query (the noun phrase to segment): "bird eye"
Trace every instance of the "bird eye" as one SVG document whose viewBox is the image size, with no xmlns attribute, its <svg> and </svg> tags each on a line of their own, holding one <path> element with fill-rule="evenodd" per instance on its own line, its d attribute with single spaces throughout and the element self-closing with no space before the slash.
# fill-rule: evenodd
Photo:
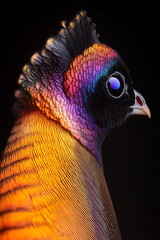
<svg viewBox="0 0 160 240">
<path fill-rule="evenodd" d="M 125 90 L 125 87 L 124 76 L 118 72 L 114 72 L 107 80 L 106 83 L 106 87 L 108 92 L 110 96 L 116 98 L 120 98 L 123 94 Z"/>
</svg>

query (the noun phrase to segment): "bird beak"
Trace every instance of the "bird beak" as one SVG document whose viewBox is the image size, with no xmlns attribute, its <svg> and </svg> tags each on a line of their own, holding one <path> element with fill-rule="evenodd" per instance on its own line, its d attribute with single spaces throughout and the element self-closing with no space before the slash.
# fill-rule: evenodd
<svg viewBox="0 0 160 240">
<path fill-rule="evenodd" d="M 151 117 L 151 113 L 149 108 L 146 103 L 144 98 L 140 93 L 135 90 L 134 91 L 135 97 L 135 101 L 134 105 L 133 105 L 130 107 L 132 110 L 129 115 L 145 115 L 149 117 L 150 119 Z"/>
</svg>

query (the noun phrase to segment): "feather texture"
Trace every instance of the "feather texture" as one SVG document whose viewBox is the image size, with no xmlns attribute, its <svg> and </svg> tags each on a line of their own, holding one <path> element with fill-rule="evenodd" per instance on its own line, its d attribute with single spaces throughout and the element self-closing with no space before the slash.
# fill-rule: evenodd
<svg viewBox="0 0 160 240">
<path fill-rule="evenodd" d="M 45 117 L 40 112 L 34 112 L 18 119 L 12 131 L 1 161 L 1 169 L 0 208 L 0 234 L 1 240 L 12 239 L 20 240 L 21 239 L 73 239 L 113 239 L 118 239 L 117 221 L 115 217 L 113 208 L 103 174 L 102 170 L 95 159 L 96 158 L 79 143 L 63 128 L 57 123 Z M 26 238 L 27 231 L 30 235 Z"/>
<path fill-rule="evenodd" d="M 0 240 L 7 240 L 43 240 L 61 240 L 73 239 L 78 240 L 92 239 L 97 240 L 120 240 L 121 236 L 116 217 L 103 172 L 103 166 L 101 154 L 101 145 L 109 130 L 125 121 L 127 117 L 136 113 L 150 116 L 150 112 L 141 94 L 134 90 L 129 74 L 128 69 L 117 52 L 108 46 L 99 42 L 94 23 L 82 10 L 68 25 L 62 21 L 62 27 L 56 36 L 49 38 L 42 50 L 33 54 L 28 65 L 24 66 L 18 81 L 19 87 L 15 92 L 16 102 L 13 109 L 16 114 L 16 120 L 0 161 Z"/>
</svg>

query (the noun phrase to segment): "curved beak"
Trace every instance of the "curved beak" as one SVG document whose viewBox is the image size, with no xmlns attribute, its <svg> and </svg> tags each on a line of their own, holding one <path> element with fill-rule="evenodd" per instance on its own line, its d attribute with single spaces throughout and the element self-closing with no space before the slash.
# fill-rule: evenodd
<svg viewBox="0 0 160 240">
<path fill-rule="evenodd" d="M 135 97 L 135 101 L 134 106 L 133 104 L 130 108 L 133 110 L 128 114 L 131 115 L 145 115 L 149 117 L 150 119 L 151 117 L 151 113 L 149 108 L 146 103 L 144 98 L 140 93 L 135 90 L 134 91 Z"/>
</svg>

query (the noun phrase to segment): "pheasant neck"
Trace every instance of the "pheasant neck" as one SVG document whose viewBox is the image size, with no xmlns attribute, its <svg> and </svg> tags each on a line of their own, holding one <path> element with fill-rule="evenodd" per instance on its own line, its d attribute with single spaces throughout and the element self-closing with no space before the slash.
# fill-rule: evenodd
<svg viewBox="0 0 160 240">
<path fill-rule="evenodd" d="M 0 235 L 2 230 L 6 229 L 3 234 L 7 239 L 25 239 L 28 232 L 31 239 L 42 239 L 42 235 L 46 239 L 65 239 L 63 240 L 76 239 L 119 239 L 119 230 L 102 169 L 101 169 L 94 156 L 87 150 L 75 139 L 71 135 L 68 131 L 64 129 L 56 122 L 45 117 L 40 112 L 33 112 L 18 119 L 15 124 L 2 157 L 0 168 L 1 172 L 0 177 L 0 212 L 3 216 L 0 222 Z"/>
</svg>

